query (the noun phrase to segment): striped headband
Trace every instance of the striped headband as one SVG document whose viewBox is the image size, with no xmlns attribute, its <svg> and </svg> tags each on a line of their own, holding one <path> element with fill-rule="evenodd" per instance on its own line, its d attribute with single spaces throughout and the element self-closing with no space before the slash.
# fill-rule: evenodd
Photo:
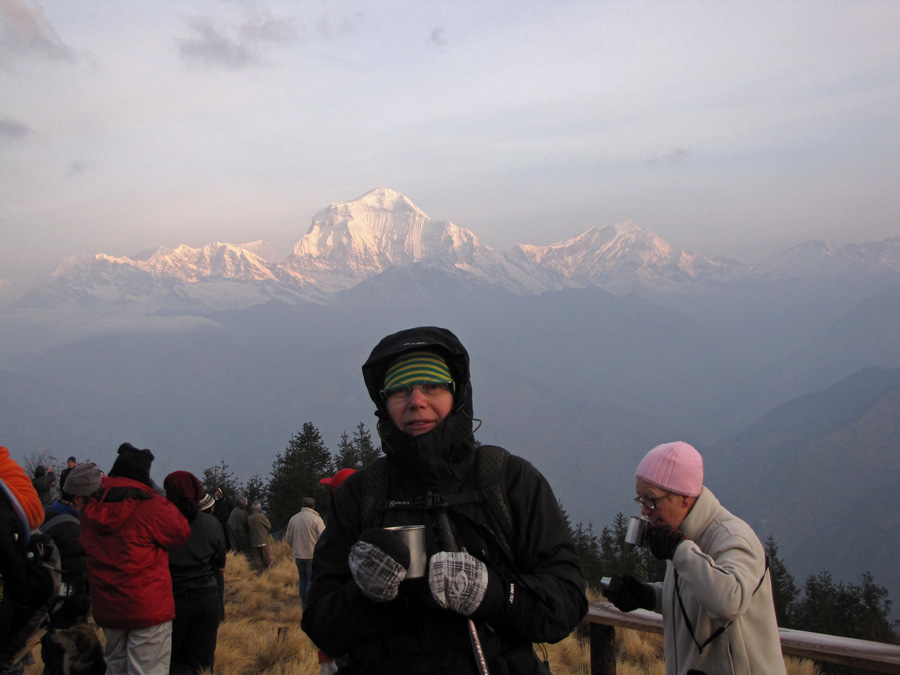
<svg viewBox="0 0 900 675">
<path fill-rule="evenodd" d="M 404 354 L 398 357 L 386 372 L 383 390 L 395 389 L 402 386 L 426 383 L 445 383 L 452 380 L 448 366 L 444 359 L 432 352 L 422 351 L 416 351 Z"/>
</svg>

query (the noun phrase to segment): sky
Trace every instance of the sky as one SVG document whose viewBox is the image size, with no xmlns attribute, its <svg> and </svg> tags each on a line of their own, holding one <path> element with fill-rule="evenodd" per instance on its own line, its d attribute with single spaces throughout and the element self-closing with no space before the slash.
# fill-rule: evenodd
<svg viewBox="0 0 900 675">
<path fill-rule="evenodd" d="M 0 0 L 0 279 L 38 279 L 69 254 L 131 255 L 155 247 L 266 240 L 285 256 L 308 229 L 314 215 L 332 203 L 354 200 L 377 186 L 399 190 L 430 216 L 471 230 L 491 248 L 561 242 L 591 228 L 630 220 L 684 250 L 751 263 L 810 239 L 856 244 L 900 235 L 900 7 L 896 0 L 681 2 L 522 0 L 393 1 L 87 0 Z"/>
</svg>

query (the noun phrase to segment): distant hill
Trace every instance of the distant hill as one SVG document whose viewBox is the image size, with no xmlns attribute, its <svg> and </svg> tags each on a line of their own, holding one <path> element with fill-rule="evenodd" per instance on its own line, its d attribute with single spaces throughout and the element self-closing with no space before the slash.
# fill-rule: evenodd
<svg viewBox="0 0 900 675">
<path fill-rule="evenodd" d="M 900 545 L 897 513 L 900 508 L 900 369 L 866 368 L 820 392 L 799 397 L 784 404 L 741 433 L 705 449 L 707 482 L 727 507 L 753 525 L 761 539 L 774 535 L 783 558 L 801 586 L 807 576 L 828 568 L 837 580 L 856 583 L 859 573 L 869 570 L 878 583 L 889 588 L 896 607 L 900 590 L 900 570 L 896 558 Z"/>
<path fill-rule="evenodd" d="M 847 247 L 809 241 L 753 266 L 730 260 L 711 260 L 674 247 L 636 223 L 598 224 L 570 240 L 544 246 L 518 244 L 505 251 L 492 250 L 462 225 L 432 219 L 401 193 L 381 187 L 359 198 L 322 208 L 284 261 L 264 242 L 153 249 L 127 258 L 99 254 L 65 259 L 50 278 L 29 289 L 0 286 L 0 441 L 16 454 L 48 450 L 56 457 L 76 456 L 111 465 L 115 448 L 125 440 L 155 450 L 155 476 L 177 469 L 201 471 L 224 458 L 240 478 L 269 473 L 274 457 L 306 421 L 316 425 L 331 449 L 362 420 L 373 430 L 373 406 L 362 385 L 360 367 L 376 342 L 386 334 L 412 325 L 437 324 L 455 331 L 471 352 L 478 441 L 501 444 L 530 460 L 545 474 L 574 521 L 606 526 L 618 511 L 633 513 L 633 470 L 645 451 L 661 441 L 684 440 L 711 451 L 709 467 L 737 512 L 770 528 L 798 568 L 839 557 L 848 563 L 858 551 L 878 551 L 878 520 L 897 492 L 881 488 L 897 473 L 872 471 L 880 456 L 868 441 L 882 377 L 900 366 L 900 237 Z M 815 549 L 817 539 L 841 542 L 847 551 Z M 848 530 L 857 534 L 857 549 L 843 538 Z M 859 385 L 836 385 L 858 372 Z M 782 541 L 797 535 L 804 545 Z M 796 505 L 786 495 L 804 494 Z"/>
</svg>

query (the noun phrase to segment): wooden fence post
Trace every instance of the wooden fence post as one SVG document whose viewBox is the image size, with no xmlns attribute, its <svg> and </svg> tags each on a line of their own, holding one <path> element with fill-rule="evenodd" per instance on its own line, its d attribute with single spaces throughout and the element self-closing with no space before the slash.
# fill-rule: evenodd
<svg viewBox="0 0 900 675">
<path fill-rule="evenodd" d="M 590 663 L 591 675 L 616 675 L 615 626 L 592 622 L 590 626 Z"/>
</svg>

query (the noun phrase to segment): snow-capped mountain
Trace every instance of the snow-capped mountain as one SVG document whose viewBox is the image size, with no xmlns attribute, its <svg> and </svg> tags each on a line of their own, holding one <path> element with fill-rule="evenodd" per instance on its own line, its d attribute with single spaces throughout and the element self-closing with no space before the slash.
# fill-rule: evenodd
<svg viewBox="0 0 900 675">
<path fill-rule="evenodd" d="M 711 261 L 694 254 L 677 250 L 652 232 L 628 222 L 600 228 L 594 227 L 568 241 L 546 246 L 516 245 L 505 254 L 505 260 L 550 288 L 597 286 L 614 293 L 632 292 L 644 288 L 659 290 L 669 290 L 697 282 L 723 281 L 743 275 L 748 267 L 733 263 Z"/>
<path fill-rule="evenodd" d="M 755 268 L 753 275 L 776 279 L 820 281 L 825 278 L 859 274 L 884 275 L 895 276 L 900 270 L 900 237 L 895 237 L 879 242 L 838 246 L 824 241 L 811 241 L 790 248 L 774 255 Z"/>
<path fill-rule="evenodd" d="M 378 188 L 351 202 L 333 204 L 314 216 L 309 231 L 297 244 L 285 263 L 286 267 L 301 274 L 315 278 L 322 286 L 332 291 L 348 288 L 391 267 L 404 267 L 418 263 L 456 269 L 501 283 L 507 282 L 505 268 L 490 248 L 481 244 L 473 233 L 450 222 L 433 220 L 401 193 L 385 188 Z"/>
<path fill-rule="evenodd" d="M 404 267 L 418 263 L 457 269 L 518 293 L 536 293 L 570 287 L 598 286 L 615 293 L 630 292 L 643 287 L 660 290 L 680 284 L 728 277 L 744 267 L 733 264 L 714 262 L 673 248 L 649 230 L 643 230 L 631 222 L 600 228 L 594 227 L 567 242 L 545 246 L 516 245 L 506 252 L 498 252 L 480 243 L 475 234 L 450 222 L 432 220 L 401 193 L 380 187 L 352 202 L 335 204 L 315 215 L 308 233 L 296 246 L 285 264 L 291 269 L 313 278 L 331 291 L 350 287 L 391 267 Z"/>
<path fill-rule="evenodd" d="M 711 260 L 673 247 L 651 231 L 630 222 L 593 228 L 567 241 L 545 246 L 519 244 L 502 253 L 482 244 L 474 233 L 449 221 L 433 220 L 400 192 L 379 187 L 354 201 L 333 204 L 314 215 L 308 230 L 285 261 L 279 263 L 276 251 L 263 240 L 241 245 L 218 242 L 198 249 L 182 245 L 173 250 L 162 248 L 129 258 L 104 255 L 72 257 L 62 262 L 47 283 L 25 295 L 25 305 L 79 304 L 83 305 L 148 303 L 166 309 L 238 309 L 278 299 L 293 303 L 303 301 L 325 303 L 337 293 L 391 269 L 422 266 L 451 271 L 523 296 L 570 288 L 597 287 L 614 294 L 635 293 L 649 295 L 693 293 L 744 281 L 837 278 L 863 272 L 872 278 L 900 280 L 900 237 L 872 244 L 835 247 L 823 242 L 810 242 L 784 252 L 753 268 L 733 261 Z"/>
<path fill-rule="evenodd" d="M 277 263 L 268 262 L 251 251 L 231 244 L 218 242 L 201 248 L 193 248 L 183 245 L 172 250 L 162 247 L 151 253 L 129 258 L 98 254 L 91 256 L 73 256 L 62 261 L 53 273 L 49 282 L 31 291 L 26 297 L 26 304 L 74 304 L 87 305 L 110 304 L 131 304 L 155 300 L 162 304 L 188 305 L 220 308 L 255 305 L 276 298 L 292 300 L 302 299 L 321 302 L 324 298 L 313 281 Z"/>
</svg>

